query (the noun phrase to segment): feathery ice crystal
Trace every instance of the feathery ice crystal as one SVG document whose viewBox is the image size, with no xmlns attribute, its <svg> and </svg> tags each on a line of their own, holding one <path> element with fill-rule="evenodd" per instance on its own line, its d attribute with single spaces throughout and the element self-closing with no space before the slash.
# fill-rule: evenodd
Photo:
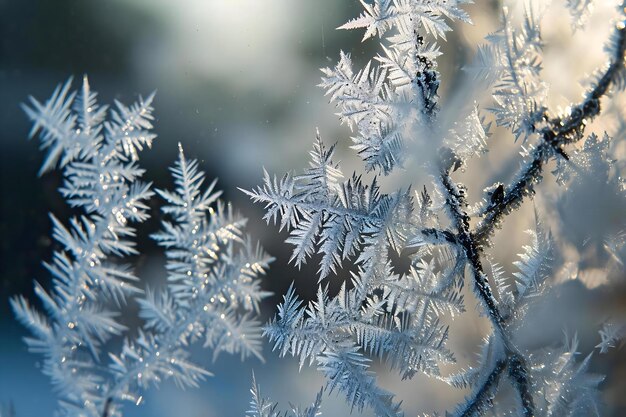
<svg viewBox="0 0 626 417">
<path fill-rule="evenodd" d="M 50 99 L 43 104 L 33 98 L 23 108 L 33 123 L 31 137 L 39 133 L 42 148 L 49 149 L 40 173 L 57 168 L 63 171 L 64 183 L 60 191 L 70 204 L 82 212 L 67 226 L 51 214 L 55 239 L 61 247 L 46 266 L 53 276 L 53 290 L 49 293 L 36 283 L 35 290 L 45 310 L 45 315 L 32 307 L 24 297 L 11 299 L 16 316 L 33 333 L 26 341 L 30 349 L 44 356 L 43 369 L 59 392 L 61 416 L 110 417 L 122 415 L 122 401 L 142 402 L 144 388 L 171 377 L 180 387 L 193 386 L 211 373 L 190 361 L 188 345 L 202 339 L 215 357 L 221 352 L 261 358 L 259 323 L 255 320 L 260 300 L 269 294 L 261 291 L 258 276 L 264 274 L 272 259 L 242 233 L 246 220 L 235 214 L 230 206 L 219 201 L 214 182 L 203 190 L 204 173 L 199 170 L 197 161 L 186 159 L 180 146 L 179 159 L 171 170 L 175 184 L 174 191 L 156 190 L 164 200 L 162 230 L 152 237 L 166 250 L 168 283 L 160 290 L 142 289 L 131 268 L 120 261 L 139 252 L 133 241 L 135 230 L 132 225 L 148 219 L 148 201 L 154 194 L 149 183 L 140 181 L 145 171 L 138 166 L 139 151 L 150 146 L 156 136 L 152 131 L 152 95 L 128 107 L 117 101 L 114 109 L 99 105 L 85 77 L 80 93 L 70 92 L 71 80 L 56 89 Z M 128 297 L 136 298 L 145 324 L 132 334 L 118 319 Z M 112 351 L 111 340 L 123 342 L 119 351 Z"/>
</svg>

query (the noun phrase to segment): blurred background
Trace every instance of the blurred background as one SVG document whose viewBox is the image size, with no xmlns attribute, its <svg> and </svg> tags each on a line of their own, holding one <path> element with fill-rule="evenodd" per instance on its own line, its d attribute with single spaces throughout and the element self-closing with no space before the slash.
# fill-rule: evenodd
<svg viewBox="0 0 626 417">
<path fill-rule="evenodd" d="M 152 150 L 142 153 L 141 165 L 148 170 L 145 177 L 161 188 L 171 186 L 167 168 L 176 159 L 178 141 L 190 158 L 197 158 L 209 178 L 217 177 L 224 196 L 250 219 L 248 230 L 277 259 L 262 286 L 275 294 L 263 306 L 263 320 L 268 320 L 292 280 L 305 299 L 315 294 L 317 280 L 315 263 L 299 270 L 287 263 L 291 250 L 277 230 L 261 221 L 262 211 L 236 189 L 259 185 L 263 167 L 276 174 L 306 166 L 317 126 L 327 145 L 338 141 L 338 156 L 345 174 L 364 171 L 362 163 L 349 148 L 350 129 L 340 125 L 334 109 L 318 87 L 321 67 L 334 66 L 341 49 L 351 52 L 358 67 L 379 52 L 377 39 L 361 43 L 361 31 L 338 31 L 334 29 L 362 12 L 356 0 L 321 0 L 305 2 L 289 0 L 123 0 L 94 1 L 0 0 L 0 266 L 0 403 L 22 417 L 52 415 L 57 403 L 47 378 L 40 373 L 37 355 L 29 354 L 21 340 L 26 331 L 14 321 L 8 302 L 10 295 L 23 294 L 33 301 L 33 279 L 49 287 L 51 278 L 40 263 L 49 259 L 54 248 L 48 211 L 66 220 L 72 213 L 57 191 L 62 179 L 55 173 L 36 177 L 42 158 L 35 141 L 27 141 L 30 124 L 19 106 L 30 95 L 45 101 L 57 84 L 73 76 L 77 87 L 83 74 L 88 74 L 92 88 L 99 93 L 100 104 L 119 100 L 128 104 L 156 90 L 155 131 L 158 135 Z M 559 241 L 559 268 L 553 280 L 563 283 L 537 308 L 521 339 L 527 347 L 549 346 L 563 341 L 563 331 L 578 332 L 581 353 L 589 353 L 599 341 L 597 330 L 606 319 L 626 320 L 626 291 L 621 246 L 606 251 L 606 237 L 626 228 L 624 193 L 616 178 L 623 175 L 623 164 L 613 166 L 609 183 L 599 174 L 573 184 L 566 194 L 548 174 L 536 197 L 508 219 L 496 237 L 492 257 L 510 273 L 522 245 L 530 243 L 523 231 L 533 226 L 536 207 Z M 243 416 L 248 407 L 252 370 L 264 392 L 285 407 L 290 403 L 308 405 L 324 380 L 312 367 L 299 370 L 295 359 L 281 359 L 266 346 L 265 363 L 222 356 L 214 364 L 200 348 L 193 357 L 216 375 L 196 390 L 180 391 L 167 381 L 158 392 L 149 392 L 143 405 L 125 407 L 127 416 L 182 417 Z M 573 33 L 569 17 L 557 0 L 542 22 L 546 44 L 543 75 L 550 88 L 548 103 L 555 113 L 580 99 L 583 88 L 577 83 L 605 62 L 603 46 L 611 29 L 612 1 L 599 1 L 585 29 Z M 441 107 L 448 120 L 477 102 L 484 108 L 489 106 L 486 84 L 472 80 L 461 68 L 470 62 L 483 37 L 499 28 L 499 1 L 481 1 L 467 7 L 475 25 L 456 25 L 441 47 Z M 519 145 L 503 130 L 493 129 L 489 154 L 472 162 L 457 178 L 468 184 L 471 198 L 478 199 L 483 188 L 496 180 L 509 180 L 520 164 Z M 422 377 L 404 381 L 380 368 L 380 384 L 398 394 L 408 415 L 447 409 L 468 393 Z M 607 374 L 603 389 L 608 415 L 626 415 L 626 351 L 615 349 L 606 355 L 592 357 L 592 371 Z M 468 292 L 467 314 L 451 323 L 450 346 L 462 365 L 471 364 L 489 325 Z M 133 259 L 144 282 L 165 282 L 163 254 L 147 236 L 158 229 L 159 201 L 152 202 L 153 218 L 138 230 L 141 255 Z M 411 167 L 382 181 L 385 192 L 411 183 L 416 190 L 429 183 L 417 167 Z M 599 119 L 591 128 L 600 133 L 607 130 L 621 140 L 622 100 L 618 95 L 610 117 Z M 329 416 L 349 415 L 342 397 L 332 394 L 324 399 L 323 409 Z M 625 161 L 622 140 L 613 143 L 610 155 Z M 131 305 L 127 322 L 133 324 L 135 311 Z M 339 276 L 332 283 L 335 289 L 344 277 Z"/>
</svg>

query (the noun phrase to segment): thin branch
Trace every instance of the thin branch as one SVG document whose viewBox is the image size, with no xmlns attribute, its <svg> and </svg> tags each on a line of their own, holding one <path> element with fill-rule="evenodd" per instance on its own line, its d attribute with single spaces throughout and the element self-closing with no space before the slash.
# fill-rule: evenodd
<svg viewBox="0 0 626 417">
<path fill-rule="evenodd" d="M 103 411 L 101 417 L 110 417 L 111 407 L 113 403 L 113 397 L 110 396 L 106 398 L 103 408 Z"/>
<path fill-rule="evenodd" d="M 469 229 L 470 218 L 465 209 L 467 205 L 465 190 L 453 182 L 445 168 L 441 173 L 441 183 L 446 193 L 446 204 L 449 209 L 451 217 L 457 229 L 458 240 L 462 247 L 470 264 L 476 289 L 494 327 L 494 330 L 503 342 L 505 348 L 509 370 L 509 376 L 519 393 L 524 409 L 524 416 L 533 417 L 535 409 L 531 391 L 528 368 L 521 354 L 513 344 L 512 339 L 506 327 L 506 321 L 497 307 L 497 303 L 489 284 L 480 259 L 480 250 L 477 243 Z"/>
<path fill-rule="evenodd" d="M 523 356 L 518 351 L 512 351 L 507 348 L 508 360 L 508 370 L 509 378 L 520 395 L 520 399 L 522 403 L 524 416 L 529 417 L 534 416 L 534 402 L 531 391 L 532 385 L 530 379 L 529 369 Z"/>
<path fill-rule="evenodd" d="M 441 177 L 441 182 L 447 194 L 446 203 L 450 211 L 451 217 L 457 229 L 457 238 L 464 251 L 469 262 L 473 273 L 477 291 L 486 308 L 493 325 L 500 332 L 505 331 L 505 321 L 497 307 L 497 302 L 488 283 L 487 278 L 484 273 L 478 250 L 469 231 L 470 216 L 464 211 L 467 204 L 465 197 L 465 190 L 457 186 L 452 180 L 447 172 L 442 172 Z"/>
<path fill-rule="evenodd" d="M 562 147 L 582 139 L 586 124 L 600 113 L 600 98 L 606 94 L 611 84 L 615 82 L 619 71 L 624 67 L 624 54 L 626 50 L 626 30 L 618 25 L 616 41 L 617 47 L 606 71 L 593 89 L 589 91 L 584 101 L 573 108 L 568 116 L 561 118 L 549 119 L 546 111 L 541 119 L 548 121 L 547 126 L 540 130 L 541 142 L 533 151 L 531 160 L 518 176 L 516 181 L 505 189 L 504 198 L 487 206 L 480 216 L 484 218 L 476 227 L 474 233 L 469 230 L 469 217 L 465 211 L 467 204 L 465 197 L 465 190 L 459 187 L 451 180 L 447 169 L 442 169 L 441 182 L 447 194 L 446 202 L 458 232 L 458 240 L 465 252 L 473 273 L 476 289 L 489 315 L 495 330 L 503 340 L 508 360 L 498 362 L 481 388 L 477 390 L 473 400 L 469 401 L 467 406 L 459 415 L 465 417 L 472 416 L 479 412 L 482 406 L 492 399 L 492 388 L 498 384 L 501 373 L 507 368 L 510 379 L 519 393 L 525 416 L 534 416 L 534 405 L 531 393 L 528 368 L 523 357 L 513 345 L 506 328 L 506 321 L 500 312 L 482 267 L 480 255 L 489 237 L 505 216 L 520 206 L 525 197 L 534 193 L 534 186 L 542 180 L 542 172 L 545 164 L 551 156 L 558 154 L 568 159 Z"/>
<path fill-rule="evenodd" d="M 479 249 L 486 245 L 488 238 L 506 215 L 520 206 L 525 197 L 534 193 L 534 186 L 542 180 L 543 169 L 549 158 L 556 153 L 568 159 L 562 147 L 582 139 L 586 124 L 600 113 L 600 100 L 617 78 L 624 65 L 624 54 L 626 50 L 626 29 L 620 26 L 616 30 L 616 50 L 606 71 L 592 90 L 588 92 L 584 101 L 573 107 L 569 115 L 562 118 L 549 119 L 547 112 L 543 114 L 543 119 L 548 121 L 548 125 L 538 131 L 541 138 L 540 144 L 534 149 L 530 162 L 522 169 L 515 182 L 506 188 L 503 199 L 497 203 L 488 205 L 480 215 L 483 219 L 476 227 L 472 234 L 478 245 Z"/>
<path fill-rule="evenodd" d="M 455 245 L 459 243 L 455 234 L 451 231 L 443 229 L 429 228 L 424 228 L 417 233 L 422 235 L 425 241 L 428 241 L 428 243 L 439 244 L 448 243 L 446 244 Z"/>
<path fill-rule="evenodd" d="M 482 409 L 484 411 L 485 406 L 490 404 L 493 400 L 501 375 L 507 367 L 507 363 L 504 359 L 497 362 L 494 368 L 485 380 L 481 388 L 475 391 L 471 400 L 469 400 L 464 408 L 456 414 L 459 417 L 472 417 L 480 414 Z"/>
</svg>

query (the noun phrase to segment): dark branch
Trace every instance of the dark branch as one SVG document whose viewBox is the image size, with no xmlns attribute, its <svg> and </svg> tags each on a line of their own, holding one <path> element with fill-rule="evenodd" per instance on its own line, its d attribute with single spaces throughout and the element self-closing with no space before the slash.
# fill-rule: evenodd
<svg viewBox="0 0 626 417">
<path fill-rule="evenodd" d="M 441 244 L 445 243 L 454 245 L 458 244 L 457 238 L 453 232 L 448 230 L 442 229 L 430 228 L 426 228 L 419 231 L 423 238 L 426 242 L 434 244 Z"/>
<path fill-rule="evenodd" d="M 508 375 L 520 395 L 525 417 L 534 416 L 534 406 L 531 390 L 528 368 L 523 357 L 513 345 L 506 328 L 506 321 L 500 313 L 480 261 L 480 255 L 489 237 L 505 216 L 520 206 L 525 197 L 534 193 L 534 186 L 542 180 L 542 174 L 545 163 L 553 156 L 558 155 L 568 159 L 563 147 L 582 138 L 586 124 L 600 113 L 600 100 L 619 76 L 619 71 L 623 69 L 626 46 L 626 30 L 618 27 L 616 37 L 616 50 L 606 71 L 592 90 L 588 92 L 584 101 L 573 108 L 568 116 L 550 119 L 545 112 L 542 119 L 547 121 L 547 126 L 538 131 L 541 138 L 540 144 L 534 149 L 530 161 L 517 177 L 516 181 L 504 189 L 501 185 L 496 184 L 489 188 L 498 191 L 497 198 L 490 197 L 489 204 L 481 214 L 482 220 L 476 227 L 474 233 L 469 230 L 469 217 L 465 211 L 467 204 L 464 190 L 456 185 L 449 176 L 449 168 L 444 164 L 441 177 L 442 184 L 447 193 L 446 201 L 458 232 L 458 239 L 470 263 L 475 283 L 476 290 L 485 306 L 496 332 L 500 334 L 505 345 L 507 360 L 499 362 L 481 387 L 476 392 L 474 398 L 459 415 L 466 417 L 477 415 L 493 398 L 492 391 L 504 369 L 508 367 Z"/>
<path fill-rule="evenodd" d="M 443 171 L 441 175 L 441 182 L 447 194 L 446 202 L 457 231 L 457 238 L 464 251 L 467 258 L 470 264 L 474 278 L 476 290 L 485 305 L 490 318 L 494 326 L 501 334 L 504 330 L 505 321 L 497 307 L 497 302 L 488 283 L 487 278 L 484 273 L 478 249 L 469 231 L 470 218 L 465 209 L 467 206 L 464 189 L 456 185 L 451 179 L 447 172 Z"/>
<path fill-rule="evenodd" d="M 480 248 L 487 243 L 488 238 L 506 215 L 520 206 L 525 197 L 534 193 L 534 186 L 542 180 L 542 174 L 545 163 L 554 155 L 560 155 L 568 159 L 562 147 L 582 139 L 586 124 L 600 113 L 600 100 L 619 76 L 619 71 L 623 70 L 626 47 L 626 29 L 618 27 L 615 40 L 616 50 L 611 58 L 609 66 L 594 88 L 588 92 L 584 101 L 573 108 L 569 114 L 562 118 L 550 119 L 546 113 L 543 118 L 548 121 L 548 125 L 537 132 L 541 137 L 540 142 L 533 152 L 530 161 L 517 176 L 517 180 L 505 189 L 503 199 L 487 206 L 481 214 L 482 220 L 476 227 L 473 235 Z"/>
<path fill-rule="evenodd" d="M 467 203 L 464 189 L 456 185 L 449 176 L 448 171 L 444 169 L 441 174 L 441 181 L 446 193 L 446 203 L 453 221 L 457 229 L 458 240 L 461 245 L 470 264 L 474 280 L 476 290 L 487 311 L 496 332 L 504 343 L 509 371 L 509 376 L 518 392 L 524 408 L 524 417 L 533 417 L 535 408 L 531 392 L 531 386 L 528 369 L 522 356 L 513 344 L 512 339 L 506 327 L 506 321 L 499 310 L 480 259 L 480 251 L 476 241 L 469 231 L 470 219 L 465 210 Z"/>
<path fill-rule="evenodd" d="M 111 407 L 113 402 L 113 398 L 108 396 L 104 404 L 102 415 L 102 417 L 109 417 L 110 415 Z"/>
<path fill-rule="evenodd" d="M 490 406 L 493 400 L 501 375 L 507 367 L 505 359 L 497 362 L 494 368 L 485 380 L 481 388 L 474 392 L 472 398 L 468 400 L 464 408 L 456 413 L 459 417 L 472 417 L 480 414 L 484 410 Z"/>
<path fill-rule="evenodd" d="M 513 384 L 519 393 L 523 408 L 524 416 L 529 417 L 534 416 L 534 403 L 531 391 L 531 384 L 527 365 L 525 360 L 521 354 L 515 351 L 509 351 L 508 368 L 509 377 Z"/>
</svg>

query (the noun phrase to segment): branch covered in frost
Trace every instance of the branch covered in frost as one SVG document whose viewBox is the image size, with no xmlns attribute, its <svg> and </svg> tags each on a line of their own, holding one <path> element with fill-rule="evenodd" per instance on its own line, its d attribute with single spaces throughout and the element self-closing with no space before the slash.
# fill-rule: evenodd
<svg viewBox="0 0 626 417">
<path fill-rule="evenodd" d="M 446 202 L 452 219 L 458 231 L 458 238 L 464 250 L 474 277 L 475 290 L 481 300 L 492 323 L 497 336 L 503 343 L 506 356 L 506 363 L 512 383 L 519 393 L 525 416 L 529 417 L 534 415 L 535 409 L 529 378 L 529 369 L 522 355 L 513 344 L 511 336 L 507 327 L 507 323 L 501 312 L 496 299 L 493 294 L 481 262 L 479 249 L 469 229 L 470 225 L 470 219 L 465 210 L 467 203 L 465 195 L 465 189 L 456 185 L 451 179 L 447 171 L 443 170 L 441 174 L 441 184 L 446 194 Z M 483 385 L 492 384 L 497 380 L 498 373 L 493 380 L 488 378 Z M 482 401 L 480 396 L 477 400 Z"/>
<path fill-rule="evenodd" d="M 545 122 L 545 126 L 536 130 L 541 142 L 531 151 L 527 161 L 513 183 L 505 188 L 503 198 L 486 206 L 479 215 L 483 218 L 476 227 L 473 234 L 482 247 L 495 228 L 499 226 L 503 218 L 513 210 L 519 207 L 525 197 L 533 194 L 535 185 L 541 181 L 544 165 L 553 157 L 569 159 L 563 147 L 583 138 L 585 128 L 600 112 L 600 100 L 609 90 L 612 85 L 616 90 L 624 89 L 626 74 L 624 66 L 624 55 L 626 51 L 626 30 L 624 26 L 624 21 L 619 21 L 612 37 L 608 50 L 610 54 L 609 63 L 605 71 L 600 74 L 582 102 L 572 107 L 570 112 L 566 116 L 551 118 L 545 111 L 542 118 Z"/>
<path fill-rule="evenodd" d="M 618 88 L 622 88 L 624 75 L 624 53 L 626 49 L 626 35 L 623 22 L 619 22 L 609 49 L 611 56 L 609 66 L 586 96 L 585 100 L 571 110 L 570 114 L 562 118 L 550 119 L 546 110 L 540 118 L 527 116 L 525 120 L 532 120 L 531 132 L 536 130 L 535 124 L 545 120 L 545 126 L 538 131 L 542 141 L 532 152 L 530 159 L 517 178 L 510 186 L 502 187 L 498 198 L 494 198 L 495 190 L 488 204 L 480 215 L 484 218 L 467 237 L 468 244 L 466 251 L 475 271 L 476 287 L 495 326 L 501 328 L 505 322 L 489 289 L 489 285 L 481 269 L 478 257 L 492 232 L 499 224 L 502 218 L 518 207 L 525 196 L 534 192 L 534 185 L 541 180 L 541 175 L 544 164 L 553 156 L 569 159 L 562 146 L 576 141 L 583 137 L 585 125 L 600 112 L 600 99 L 613 83 Z M 550 247 L 537 247 L 537 240 L 535 236 L 535 246 L 527 248 L 531 253 L 524 255 L 523 261 L 518 264 L 521 268 L 521 272 L 517 274 L 518 282 L 518 297 L 522 297 L 526 291 L 539 285 L 538 274 L 542 280 L 545 276 L 539 258 L 550 253 Z M 509 364 L 509 373 L 520 390 L 524 412 L 531 416 L 534 408 L 528 380 L 529 371 L 520 354 L 516 353 L 510 358 L 515 361 Z M 453 212 L 458 205 L 452 204 L 453 217 L 458 219 L 457 223 L 469 230 L 469 218 L 464 218 L 462 212 Z M 475 250 L 477 262 L 472 262 L 471 255 Z M 463 230 L 458 235 L 463 243 Z M 497 184 L 489 189 L 497 190 Z M 453 188 L 448 191 L 454 197 Z M 446 177 L 442 182 L 446 187 Z M 540 241 L 549 241 L 549 239 L 540 239 Z"/>
<path fill-rule="evenodd" d="M 498 361 L 493 369 L 484 380 L 483 383 L 478 385 L 478 388 L 471 399 L 467 403 L 465 407 L 458 410 L 456 415 L 460 417 L 470 417 L 478 415 L 490 408 L 502 374 L 506 369 L 507 365 L 506 361 Z"/>
</svg>

